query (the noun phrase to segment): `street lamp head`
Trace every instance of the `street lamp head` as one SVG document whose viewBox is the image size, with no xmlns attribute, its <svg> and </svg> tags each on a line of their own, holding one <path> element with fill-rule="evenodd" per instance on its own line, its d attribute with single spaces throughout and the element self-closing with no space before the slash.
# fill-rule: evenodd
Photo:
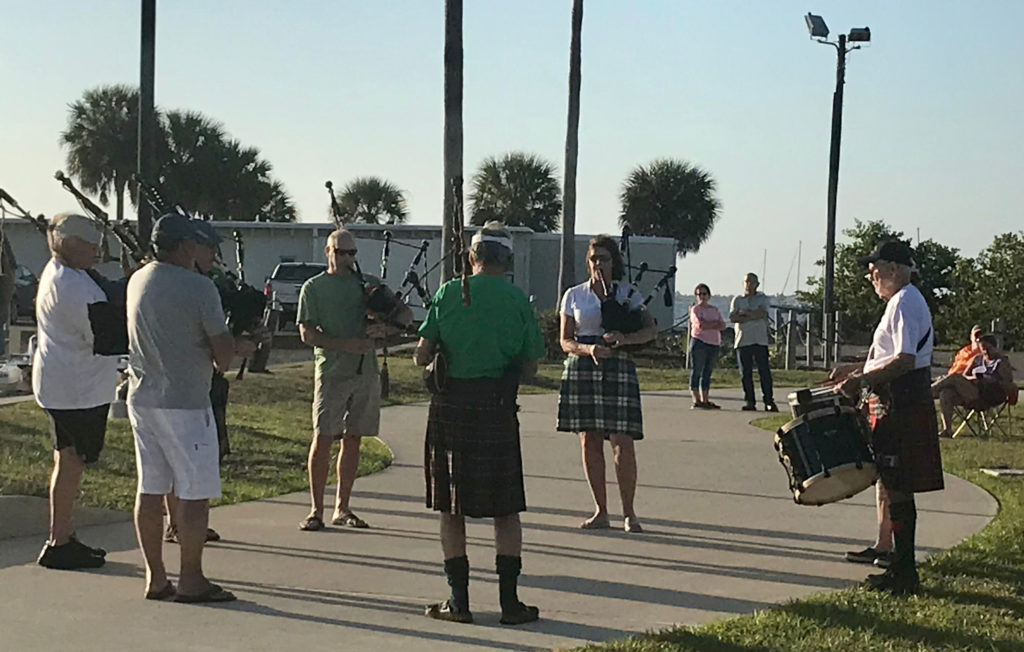
<svg viewBox="0 0 1024 652">
<path fill-rule="evenodd" d="M 863 28 L 852 28 L 849 33 L 848 38 L 849 42 L 869 42 L 871 38 L 870 30 L 867 26 Z"/>
<path fill-rule="evenodd" d="M 811 37 L 824 39 L 828 37 L 829 31 L 825 22 L 821 16 L 808 13 L 805 17 L 806 24 Z"/>
</svg>

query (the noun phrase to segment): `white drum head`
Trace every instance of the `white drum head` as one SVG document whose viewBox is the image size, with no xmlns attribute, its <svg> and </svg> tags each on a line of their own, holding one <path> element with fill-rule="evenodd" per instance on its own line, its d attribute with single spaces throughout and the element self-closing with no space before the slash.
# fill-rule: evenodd
<svg viewBox="0 0 1024 652">
<path fill-rule="evenodd" d="M 802 483 L 802 490 L 798 490 L 795 495 L 796 503 L 804 505 L 822 505 L 849 498 L 871 486 L 878 476 L 876 466 L 872 463 L 863 463 L 859 469 L 855 463 L 850 463 L 830 469 L 828 477 L 823 473 L 816 474 Z"/>
</svg>

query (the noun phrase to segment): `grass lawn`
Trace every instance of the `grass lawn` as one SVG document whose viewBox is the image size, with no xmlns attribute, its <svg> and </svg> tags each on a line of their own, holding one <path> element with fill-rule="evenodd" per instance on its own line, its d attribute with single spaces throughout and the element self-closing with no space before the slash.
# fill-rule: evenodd
<svg viewBox="0 0 1024 652">
<path fill-rule="evenodd" d="M 697 627 L 679 627 L 623 641 L 581 648 L 586 650 L 671 652 L 682 651 L 798 651 L 935 650 L 1024 651 L 1024 479 L 999 479 L 980 472 L 978 468 L 1005 466 L 1024 469 L 1024 433 L 1018 416 L 1014 438 L 983 438 L 965 437 L 942 441 L 944 469 L 984 488 L 999 500 L 1000 512 L 989 526 L 957 547 L 921 563 L 923 594 L 909 598 L 895 598 L 858 589 L 824 593 L 753 614 Z M 788 419 L 781 415 L 757 419 L 753 424 L 774 431 Z M 926 518 L 918 526 L 928 528 Z"/>
<path fill-rule="evenodd" d="M 312 361 L 276 366 L 272 375 L 248 374 L 243 382 L 232 382 L 228 419 L 233 454 L 222 465 L 223 497 L 214 504 L 234 503 L 307 489 L 305 466 L 311 429 Z M 0 494 L 46 496 L 53 459 L 47 419 L 33 401 L 0 407 Z M 81 501 L 90 506 L 127 510 L 133 505 L 136 479 L 132 436 L 127 420 L 109 420 L 105 448 L 99 462 L 84 474 Z M 391 393 L 384 406 L 429 400 L 421 379 L 422 371 L 412 365 L 410 355 L 390 358 L 389 367 Z M 679 367 L 640 368 L 641 387 L 647 391 L 687 388 L 687 372 Z M 375 438 L 364 440 L 359 475 L 371 473 L 390 465 L 391 453 L 385 444 Z M 544 363 L 534 384 L 522 387 L 522 393 L 557 392 L 562 363 Z M 820 372 L 778 372 L 776 382 L 783 385 L 807 385 L 823 377 Z M 715 387 L 739 386 L 739 376 L 734 368 L 716 371 Z"/>
</svg>

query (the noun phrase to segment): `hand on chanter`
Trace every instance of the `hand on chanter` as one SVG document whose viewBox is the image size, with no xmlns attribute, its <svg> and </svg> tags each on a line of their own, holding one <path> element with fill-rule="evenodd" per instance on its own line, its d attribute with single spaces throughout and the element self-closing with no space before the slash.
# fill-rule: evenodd
<svg viewBox="0 0 1024 652">
<path fill-rule="evenodd" d="M 625 343 L 626 337 L 622 332 L 616 331 L 612 331 L 604 334 L 603 337 L 604 341 L 612 348 L 618 347 Z"/>
</svg>

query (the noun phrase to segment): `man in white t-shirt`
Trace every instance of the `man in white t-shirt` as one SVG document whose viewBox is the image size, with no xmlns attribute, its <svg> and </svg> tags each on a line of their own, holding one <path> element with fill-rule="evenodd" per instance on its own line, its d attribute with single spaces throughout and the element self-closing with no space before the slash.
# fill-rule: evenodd
<svg viewBox="0 0 1024 652">
<path fill-rule="evenodd" d="M 916 512 L 914 493 L 941 490 L 944 486 L 938 438 L 937 419 L 931 394 L 930 370 L 933 336 L 930 310 L 922 294 L 909 282 L 914 265 L 911 248 L 905 243 L 893 240 L 881 243 L 874 253 L 860 260 L 869 270 L 868 277 L 879 297 L 886 302 L 885 311 L 875 331 L 867 360 L 861 369 L 844 367 L 833 376 L 843 379 L 836 390 L 853 397 L 859 395 L 862 386 L 871 389 L 869 402 L 874 453 L 880 476 L 879 502 L 882 509 L 887 505 L 894 545 L 890 563 L 885 573 L 867 577 L 868 588 L 900 595 L 917 593 L 920 587 L 915 558 Z"/>
<path fill-rule="evenodd" d="M 146 599 L 174 598 L 179 602 L 223 602 L 236 599 L 234 595 L 206 579 L 202 567 L 202 553 L 207 534 L 210 499 L 221 496 L 217 432 L 209 395 L 213 366 L 225 371 L 233 358 L 234 344 L 226 325 L 219 295 L 211 279 L 195 273 L 196 236 L 194 227 L 184 215 L 167 214 L 154 224 L 153 241 L 157 259 L 134 273 L 127 287 L 127 310 L 130 351 L 128 409 L 135 440 L 138 487 L 135 514 L 136 527 L 146 566 Z M 173 488 L 178 497 L 177 523 L 181 560 L 178 588 L 168 580 L 162 558 L 163 498 Z"/>
<path fill-rule="evenodd" d="M 749 272 L 744 278 L 744 294 L 733 298 L 730 310 L 730 319 L 735 325 L 736 332 L 734 345 L 741 374 L 741 381 L 744 393 L 744 405 L 742 409 L 746 411 L 756 410 L 753 380 L 753 367 L 757 367 L 765 410 L 769 412 L 778 412 L 773 393 L 773 379 L 770 365 L 769 348 L 768 310 L 770 306 L 768 298 L 757 290 L 759 283 L 757 275 Z"/>
<path fill-rule="evenodd" d="M 103 566 L 105 551 L 85 545 L 75 538 L 72 522 L 72 509 L 86 464 L 97 461 L 104 443 L 109 404 L 113 398 L 117 380 L 117 355 L 99 355 L 96 344 L 99 322 L 89 316 L 97 306 L 108 302 L 107 296 L 88 271 L 98 260 L 100 234 L 89 218 L 65 212 L 53 218 L 47 235 L 52 257 L 40 276 L 36 301 L 37 345 L 33 359 L 32 387 L 35 398 L 50 418 L 54 449 L 54 468 L 50 483 L 50 535 L 37 561 L 44 567 L 62 569 L 94 568 Z"/>
</svg>

